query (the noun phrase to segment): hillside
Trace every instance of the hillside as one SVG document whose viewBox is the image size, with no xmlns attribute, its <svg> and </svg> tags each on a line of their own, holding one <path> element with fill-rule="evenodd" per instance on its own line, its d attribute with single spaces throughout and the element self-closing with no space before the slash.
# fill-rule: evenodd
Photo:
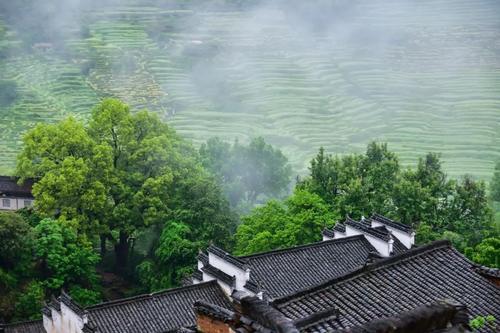
<svg viewBox="0 0 500 333">
<path fill-rule="evenodd" d="M 0 14 L 4 29 L 0 31 L 0 172 L 12 171 L 22 132 L 40 121 L 52 122 L 69 114 L 86 119 L 92 106 L 103 96 L 117 96 L 135 107 L 144 107 L 159 113 L 181 133 L 199 143 L 212 136 L 244 140 L 260 134 L 283 150 L 298 171 L 306 169 L 307 163 L 320 146 L 333 153 L 361 151 L 369 140 L 384 140 L 408 165 L 428 151 L 442 152 L 446 170 L 452 177 L 466 173 L 488 180 L 500 155 L 500 5 L 496 0 L 442 0 L 436 1 L 358 0 L 349 5 L 341 2 L 322 11 L 325 2 L 320 0 L 317 8 L 279 4 L 244 6 L 231 5 L 197 6 L 194 1 L 183 6 L 159 5 L 152 1 L 128 1 L 78 9 L 78 21 L 70 16 L 49 16 L 58 35 L 30 33 L 9 14 Z"/>
</svg>

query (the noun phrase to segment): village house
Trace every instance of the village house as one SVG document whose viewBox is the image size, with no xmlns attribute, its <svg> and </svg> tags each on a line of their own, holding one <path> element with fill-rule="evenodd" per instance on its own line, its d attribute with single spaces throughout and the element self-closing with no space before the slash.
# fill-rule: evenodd
<svg viewBox="0 0 500 333">
<path fill-rule="evenodd" d="M 415 332 L 470 332 L 469 319 L 490 315 L 500 319 L 500 270 L 477 266 L 452 247 L 450 241 L 439 241 L 418 247 L 414 245 L 415 232 L 407 226 L 376 214 L 357 222 L 349 218 L 323 233 L 323 241 L 315 243 L 246 256 L 234 256 L 213 245 L 199 254 L 197 267 L 189 285 L 160 292 L 107 302 L 85 308 L 80 307 L 64 292 L 42 309 L 43 320 L 11 324 L 0 326 L 0 333 L 75 333 L 86 332 L 103 333 L 176 332 L 227 333 L 280 333 Z M 477 331 L 483 333 L 495 333 L 499 327 L 487 325 Z"/>
<path fill-rule="evenodd" d="M 31 190 L 32 182 L 28 181 L 23 184 L 24 185 L 19 185 L 16 178 L 7 176 L 0 176 L 0 210 L 12 211 L 27 207 L 31 207 L 33 204 L 33 198 Z"/>
</svg>

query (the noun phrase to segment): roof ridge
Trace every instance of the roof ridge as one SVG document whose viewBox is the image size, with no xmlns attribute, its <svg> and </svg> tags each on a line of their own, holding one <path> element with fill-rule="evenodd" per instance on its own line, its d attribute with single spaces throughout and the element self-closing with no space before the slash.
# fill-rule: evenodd
<svg viewBox="0 0 500 333">
<path fill-rule="evenodd" d="M 108 306 L 113 306 L 117 305 L 126 304 L 138 300 L 149 299 L 165 294 L 175 293 L 186 290 L 196 288 L 200 286 L 206 286 L 212 284 L 218 285 L 216 280 L 210 280 L 212 281 L 202 282 L 195 284 L 173 288 L 163 290 L 147 294 L 142 294 L 129 297 L 125 298 L 122 298 L 105 302 L 100 303 L 86 307 L 85 310 L 94 310 L 104 308 Z"/>
<path fill-rule="evenodd" d="M 358 230 L 358 231 L 365 232 L 370 235 L 372 236 L 380 239 L 387 242 L 391 239 L 391 234 L 388 234 L 376 229 L 375 229 L 368 224 L 362 221 L 348 221 L 347 220 L 346 225 L 354 228 Z"/>
<path fill-rule="evenodd" d="M 229 262 L 239 268 L 244 270 L 246 269 L 245 264 L 246 266 L 246 262 L 231 254 L 223 249 L 212 244 L 207 248 L 207 252 L 208 252 L 212 253 Z"/>
<path fill-rule="evenodd" d="M 44 320 L 42 319 L 31 319 L 33 320 L 22 321 L 18 321 L 10 323 L 0 323 L 0 327 L 15 326 L 13 325 L 28 324 L 37 322 L 41 322 Z M 2 177 L 1 175 L 0 177 Z"/>
<path fill-rule="evenodd" d="M 403 223 L 402 222 L 393 220 L 383 215 L 374 212 L 370 218 L 380 223 L 389 225 L 389 226 L 400 230 L 406 232 L 414 232 L 413 226 Z"/>
<path fill-rule="evenodd" d="M 341 238 L 315 242 L 286 248 L 278 249 L 273 250 L 264 252 L 259 252 L 254 254 L 242 256 L 238 256 L 239 259 L 251 259 L 268 255 L 271 255 L 284 252 L 293 251 L 297 251 L 302 249 L 318 247 L 325 245 L 328 245 L 332 243 L 341 243 L 363 237 L 364 239 L 364 235 L 360 234 L 361 235 L 355 235 Z"/>
<path fill-rule="evenodd" d="M 442 248 L 453 248 L 451 242 L 448 240 L 439 240 L 407 251 L 397 255 L 380 260 L 372 264 L 363 266 L 357 269 L 335 278 L 324 281 L 317 285 L 303 289 L 295 293 L 284 296 L 273 300 L 272 304 L 279 304 L 287 302 L 295 298 L 298 298 L 306 294 L 327 288 L 332 285 L 355 277 L 364 274 L 393 265 L 395 263 L 404 261 L 410 258 L 416 257 L 431 251 Z"/>
</svg>

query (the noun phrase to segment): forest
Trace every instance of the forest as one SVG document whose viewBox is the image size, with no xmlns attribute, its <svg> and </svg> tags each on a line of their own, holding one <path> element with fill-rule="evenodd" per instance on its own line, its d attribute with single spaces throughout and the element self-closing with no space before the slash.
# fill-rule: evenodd
<svg viewBox="0 0 500 333">
<path fill-rule="evenodd" d="M 53 124 L 39 124 L 25 134 L 15 171 L 21 181 L 34 179 L 35 208 L 0 214 L 0 267 L 0 315 L 8 321 L 39 317 L 42 303 L 65 289 L 79 304 L 88 305 L 111 299 L 177 286 L 194 271 L 198 251 L 215 244 L 238 254 L 247 254 L 319 241 L 322 230 L 347 216 L 358 218 L 378 212 L 416 228 L 419 245 L 438 239 L 449 239 L 455 247 L 477 264 L 500 268 L 500 238 L 499 225 L 494 218 L 492 203 L 500 200 L 500 162 L 497 167 L 489 190 L 485 183 L 466 176 L 450 180 L 442 169 L 440 155 L 432 153 L 422 156 L 415 168 L 401 168 L 398 156 L 384 143 L 370 142 L 364 154 L 328 155 L 322 147 L 310 162 L 309 173 L 292 181 L 293 171 L 284 153 L 257 137 L 247 144 L 211 138 L 197 149 L 155 114 L 144 110 L 135 112 L 118 99 L 105 99 L 94 107 L 87 123 L 70 117 Z"/>
</svg>

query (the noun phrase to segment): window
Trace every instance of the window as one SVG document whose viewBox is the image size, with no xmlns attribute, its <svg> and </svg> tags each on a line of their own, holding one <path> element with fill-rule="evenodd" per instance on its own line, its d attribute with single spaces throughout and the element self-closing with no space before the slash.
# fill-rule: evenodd
<svg viewBox="0 0 500 333">
<path fill-rule="evenodd" d="M 32 205 L 32 200 L 24 200 L 24 207 L 31 207 Z"/>
<path fill-rule="evenodd" d="M 10 207 L 10 199 L 4 199 L 6 198 L 2 199 L 2 206 L 5 207 Z"/>
</svg>

